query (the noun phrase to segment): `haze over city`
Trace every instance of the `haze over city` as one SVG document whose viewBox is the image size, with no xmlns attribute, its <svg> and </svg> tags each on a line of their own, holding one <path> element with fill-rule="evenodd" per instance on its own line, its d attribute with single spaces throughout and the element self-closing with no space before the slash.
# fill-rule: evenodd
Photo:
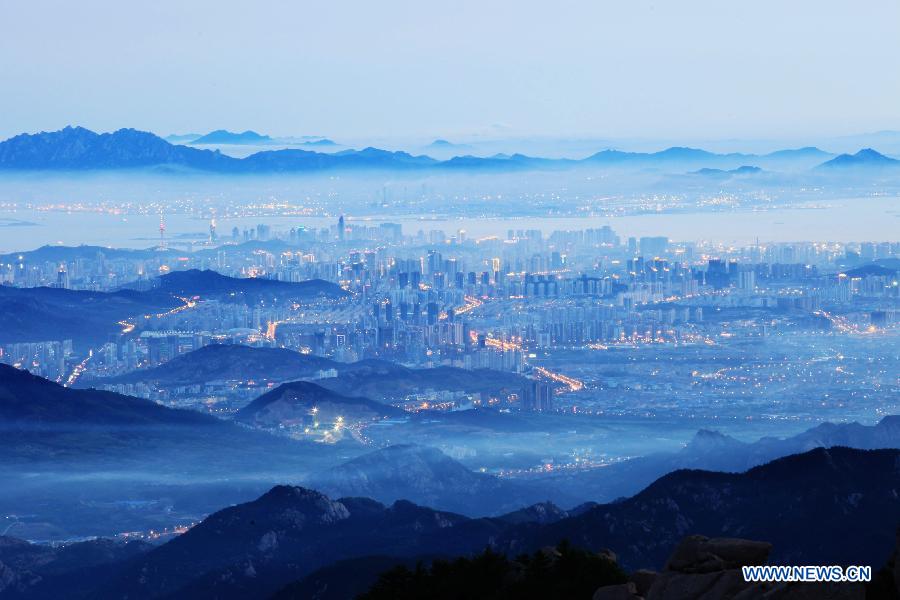
<svg viewBox="0 0 900 600">
<path fill-rule="evenodd" d="M 592 599 L 898 598 L 900 499 L 900 110 L 900 9 L 896 3 L 563 2 L 212 3 L 9 2 L 0 11 L 0 238 L 0 598 Z"/>
</svg>

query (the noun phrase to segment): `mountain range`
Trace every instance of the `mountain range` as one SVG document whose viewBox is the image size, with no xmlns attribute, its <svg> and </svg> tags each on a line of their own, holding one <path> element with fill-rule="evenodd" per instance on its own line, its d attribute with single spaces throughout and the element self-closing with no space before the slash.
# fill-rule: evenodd
<svg viewBox="0 0 900 600">
<path fill-rule="evenodd" d="M 635 493 L 656 479 L 675 470 L 687 468 L 739 472 L 783 456 L 838 445 L 863 449 L 900 448 L 900 417 L 885 417 L 876 425 L 826 423 L 789 438 L 765 438 L 749 444 L 713 431 L 702 430 L 679 452 L 652 454 L 596 469 L 550 473 L 531 477 L 499 480 L 493 476 L 476 473 L 433 448 L 411 445 L 392 446 L 363 455 L 364 447 L 354 449 L 357 457 L 329 463 L 324 470 L 302 469 L 295 476 L 311 485 L 341 495 L 364 495 L 387 502 L 402 498 L 469 515 L 495 514 L 529 502 L 551 500 L 568 508 L 586 501 L 609 501 Z M 9 398 L 18 414 L 3 413 L 6 423 L 27 422 L 35 430 L 41 414 L 72 415 L 78 425 L 63 436 L 49 436 L 29 451 L 34 459 L 60 452 L 76 457 L 80 453 L 97 454 L 100 436 L 92 431 L 107 418 L 94 413 L 92 406 L 115 406 L 136 407 L 163 415 L 196 418 L 198 423 L 223 426 L 219 435 L 232 436 L 232 425 L 197 413 L 170 410 L 143 400 L 95 390 L 70 390 L 5 366 L 6 391 L 0 398 Z M 332 423 L 340 415 L 348 423 L 404 414 L 390 406 L 359 397 L 359 392 L 337 393 L 313 382 L 285 383 L 262 395 L 237 414 L 238 422 L 265 427 L 277 427 L 283 423 L 303 421 L 313 407 L 318 407 L 320 421 Z M 168 372 L 162 372 L 172 384 L 184 384 L 195 367 L 202 378 L 228 376 L 221 371 L 232 364 L 250 367 L 234 376 L 252 374 L 254 362 L 264 365 L 272 356 L 289 377 L 293 368 L 309 369 L 305 359 L 312 358 L 316 369 L 324 359 L 299 355 L 283 349 L 251 349 L 239 346 L 211 346 L 170 361 Z M 492 418 L 490 414 L 464 410 L 473 423 Z M 128 414 L 129 426 L 142 423 L 140 414 Z M 219 447 L 207 436 L 200 441 L 203 448 Z M 481 489 L 491 489 L 491 494 L 480 494 Z M 73 431 L 87 430 L 84 436 Z"/>
<path fill-rule="evenodd" d="M 303 354 L 287 349 L 213 344 L 179 356 L 161 365 L 150 369 L 134 371 L 110 378 L 85 380 L 86 384 L 100 386 L 106 384 L 143 382 L 153 387 L 163 389 L 221 381 L 254 381 L 258 383 L 281 383 L 316 377 L 320 371 L 337 371 L 336 376 L 316 380 L 316 384 L 343 395 L 364 396 L 371 399 L 386 402 L 402 399 L 409 394 L 424 392 L 429 389 L 491 394 L 520 390 L 525 383 L 525 378 L 512 373 L 483 369 L 469 370 L 453 367 L 438 367 L 427 369 L 412 369 L 384 360 L 368 359 L 352 363 L 344 363 L 309 354 Z"/>
<path fill-rule="evenodd" d="M 744 442 L 715 431 L 699 430 L 687 445 L 679 451 L 656 453 L 615 463 L 599 469 L 593 469 L 575 474 L 555 473 L 542 476 L 544 485 L 568 494 L 578 494 L 597 501 L 609 501 L 633 494 L 665 474 L 680 469 L 702 469 L 730 472 L 740 472 L 781 457 L 804 452 L 821 447 L 843 446 L 861 449 L 900 448 L 900 416 L 886 416 L 875 425 L 869 426 L 856 423 L 824 423 L 796 435 L 785 438 L 765 437 L 753 442 Z"/>
<path fill-rule="evenodd" d="M 298 146 L 321 147 L 334 147 L 339 145 L 334 140 L 318 136 L 284 137 L 274 137 L 249 130 L 242 132 L 236 132 L 220 129 L 205 134 L 193 133 L 167 135 L 164 139 L 172 144 L 222 146 L 246 145 L 251 146 Z"/>
<path fill-rule="evenodd" d="M 775 564 L 882 564 L 895 545 L 894 527 L 900 520 L 898 450 L 863 451 L 837 447 L 790 456 L 738 474 L 681 470 L 663 477 L 633 497 L 611 504 L 596 505 L 576 514 L 550 510 L 550 518 L 470 518 L 401 501 L 386 505 L 364 498 L 333 498 L 305 487 L 277 486 L 254 501 L 219 510 L 185 533 L 156 548 L 105 566 L 105 577 L 94 579 L 92 589 L 81 591 L 91 597 L 264 598 L 293 581 L 317 576 L 330 567 L 332 578 L 357 579 L 363 590 L 369 585 L 354 566 L 377 558 L 378 565 L 432 557 L 476 554 L 486 547 L 513 556 L 557 544 L 567 538 L 573 545 L 597 552 L 610 547 L 624 568 L 661 568 L 674 548 L 687 535 L 765 540 L 774 546 L 769 559 Z M 53 589 L 53 578 L 43 582 L 43 592 Z M 19 545 L 8 561 L 28 549 Z M 16 582 L 17 571 L 12 571 L 7 578 Z M 545 517 L 548 506 L 534 513 Z"/>
<path fill-rule="evenodd" d="M 857 423 L 839 424 L 825 423 L 795 436 L 784 438 L 764 438 L 754 443 L 745 443 L 715 432 L 701 430 L 685 448 L 675 453 L 659 453 L 611 464 L 604 467 L 572 472 L 553 472 L 530 476 L 498 479 L 490 475 L 475 473 L 433 448 L 407 444 L 389 447 L 369 453 L 305 479 L 305 484 L 338 495 L 365 495 L 386 503 L 402 498 L 471 516 L 498 514 L 514 505 L 524 505 L 523 498 L 531 498 L 534 502 L 549 500 L 570 509 L 586 502 L 610 502 L 633 495 L 660 477 L 680 469 L 700 469 L 727 472 L 740 472 L 776 459 L 822 447 L 844 446 L 859 449 L 881 449 L 900 448 L 900 417 L 886 417 L 875 426 L 865 426 Z M 473 480 L 495 479 L 493 494 L 479 502 L 470 492 L 477 487 Z M 417 466 L 409 472 L 404 471 L 406 464 Z"/>
<path fill-rule="evenodd" d="M 659 567 L 678 540 L 691 533 L 765 540 L 775 544 L 774 561 L 801 564 L 882 561 L 893 541 L 893 527 L 900 519 L 898 449 L 861 450 L 842 447 L 803 449 L 820 445 L 855 445 L 872 448 L 897 444 L 898 418 L 885 418 L 876 426 L 825 424 L 787 440 L 764 439 L 749 445 L 713 432 L 702 432 L 668 464 L 657 456 L 654 468 L 675 468 L 630 497 L 605 504 L 588 503 L 564 510 L 595 490 L 589 480 L 571 497 L 559 479 L 511 480 L 473 472 L 436 450 L 412 445 L 391 446 L 335 464 L 337 456 L 321 445 L 295 443 L 200 414 L 168 408 L 143 400 L 95 390 L 72 390 L 0 364 L 0 448 L 5 458 L 0 475 L 14 486 L 0 497 L 0 511 L 31 499 L 34 512 L 48 510 L 35 499 L 46 496 L 46 489 L 24 493 L 20 486 L 35 480 L 17 475 L 18 465 L 27 473 L 53 466 L 73 476 L 80 500 L 64 505 L 68 518 L 104 518 L 113 529 L 137 517 L 100 501 L 87 474 L 103 462 L 103 471 L 157 470 L 189 479 L 218 473 L 233 480 L 255 472 L 261 481 L 285 476 L 265 473 L 272 469 L 298 473 L 313 471 L 303 482 L 319 490 L 280 486 L 254 501 L 220 510 L 183 535 L 159 548 L 103 563 L 105 576 L 81 591 L 86 595 L 259 597 L 335 563 L 379 555 L 401 560 L 476 553 L 486 546 L 514 555 L 558 543 L 562 538 L 587 549 L 614 548 L 626 568 Z M 308 404 L 310 388 L 316 400 L 340 404 L 358 402 L 306 383 L 298 388 L 289 383 L 271 396 L 274 402 Z M 5 580 L 28 586 L 11 564 L 34 564 L 0 556 Z M 231 488 L 204 496 L 203 501 L 226 503 L 248 492 Z M 72 571 L 45 572 L 44 592 L 72 575 Z M 111 483 L 116 498 L 131 493 L 131 485 L 117 476 Z M 701 465 L 723 465 L 734 473 L 682 469 Z M 803 452 L 767 462 L 771 452 Z M 736 467 L 741 461 L 766 463 L 747 470 Z M 31 547 L 16 544 L 13 554 L 19 556 Z M 634 467 L 630 474 L 638 479 L 648 470 Z M 260 401 L 257 411 L 273 404 Z M 38 480 L 48 486 L 49 474 Z"/>
<path fill-rule="evenodd" d="M 731 170 L 742 165 L 793 170 L 821 165 L 826 171 L 841 168 L 894 167 L 900 162 L 868 149 L 855 154 L 835 157 L 816 148 L 783 150 L 761 155 L 735 153 L 718 154 L 694 148 L 674 147 L 651 153 L 604 150 L 580 160 L 538 158 L 517 154 L 488 157 L 458 156 L 442 161 L 430 157 L 370 148 L 343 151 L 330 154 L 292 148 L 262 151 L 240 159 L 214 151 L 173 144 L 151 133 L 128 129 L 99 134 L 80 127 L 68 127 L 60 131 L 18 135 L 0 143 L 0 170 L 85 170 L 153 168 L 194 170 L 221 173 L 281 173 L 344 169 L 420 170 L 425 169 L 465 169 L 510 171 L 532 169 L 556 169 L 580 167 L 658 169 L 714 168 Z M 229 140 L 251 138 L 257 142 L 267 137 L 251 132 L 237 134 L 214 132 L 201 138 Z"/>
</svg>

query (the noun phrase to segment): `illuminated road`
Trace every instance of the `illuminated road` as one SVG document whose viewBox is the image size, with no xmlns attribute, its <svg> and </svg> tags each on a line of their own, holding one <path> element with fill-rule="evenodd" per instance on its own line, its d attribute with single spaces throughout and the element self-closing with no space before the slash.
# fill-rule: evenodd
<svg viewBox="0 0 900 600">
<path fill-rule="evenodd" d="M 465 296 L 464 299 L 465 304 L 454 309 L 455 316 L 458 316 L 470 312 L 483 305 L 483 302 L 474 296 Z M 448 318 L 449 314 L 446 312 L 441 312 L 439 316 L 440 321 Z"/>
<path fill-rule="evenodd" d="M 153 315 L 145 315 L 145 319 L 149 319 L 153 317 L 159 319 L 176 314 L 195 307 L 199 301 L 199 296 L 195 296 L 191 298 L 179 297 L 175 297 L 185 303 L 181 306 L 179 306 L 167 311 Z"/>
<path fill-rule="evenodd" d="M 81 362 L 75 366 L 72 372 L 64 384 L 64 387 L 71 387 L 78 379 L 82 375 L 86 368 L 88 363 L 93 356 L 93 349 L 90 349 L 87 357 Z"/>
<path fill-rule="evenodd" d="M 561 383 L 568 387 L 569 391 L 576 392 L 581 390 L 584 388 L 584 384 L 579 380 L 557 373 L 550 371 L 543 367 L 535 367 L 534 369 L 538 374 L 555 382 Z"/>
</svg>

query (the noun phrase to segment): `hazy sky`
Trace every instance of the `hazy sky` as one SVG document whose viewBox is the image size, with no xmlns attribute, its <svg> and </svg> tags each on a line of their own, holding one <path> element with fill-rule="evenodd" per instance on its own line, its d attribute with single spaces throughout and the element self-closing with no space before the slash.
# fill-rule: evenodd
<svg viewBox="0 0 900 600">
<path fill-rule="evenodd" d="M 0 136 L 77 124 L 102 131 L 128 126 L 164 133 L 247 128 L 278 135 L 320 134 L 336 137 L 447 137 L 536 135 L 667 138 L 713 138 L 835 135 L 900 128 L 900 2 L 807 0 L 551 1 L 252 1 L 1 0 L 0 15 Z"/>
</svg>

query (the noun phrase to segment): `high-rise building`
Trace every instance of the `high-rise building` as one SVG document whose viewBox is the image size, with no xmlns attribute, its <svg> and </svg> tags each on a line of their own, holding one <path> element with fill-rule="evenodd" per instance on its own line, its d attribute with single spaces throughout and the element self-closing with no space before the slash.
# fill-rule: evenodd
<svg viewBox="0 0 900 600">
<path fill-rule="evenodd" d="M 748 269 L 739 271 L 738 282 L 739 288 L 743 290 L 752 292 L 756 287 L 756 272 Z"/>
<path fill-rule="evenodd" d="M 64 289 L 69 289 L 69 279 L 65 264 L 61 263 L 58 270 L 57 275 L 57 287 Z"/>
<path fill-rule="evenodd" d="M 522 387 L 520 402 L 521 410 L 531 412 L 548 412 L 552 410 L 553 404 L 552 400 L 553 396 L 553 390 L 551 386 L 540 381 L 530 380 Z"/>
</svg>

